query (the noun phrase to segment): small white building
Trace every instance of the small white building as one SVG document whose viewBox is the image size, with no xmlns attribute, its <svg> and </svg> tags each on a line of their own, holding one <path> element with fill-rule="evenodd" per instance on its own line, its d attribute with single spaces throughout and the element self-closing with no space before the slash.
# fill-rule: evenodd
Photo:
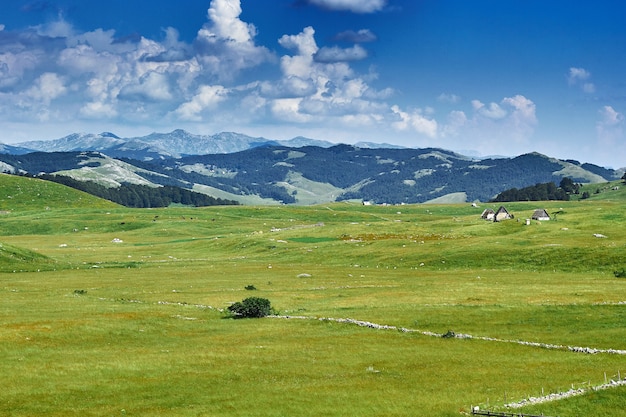
<svg viewBox="0 0 626 417">
<path fill-rule="evenodd" d="M 513 217 L 504 206 L 502 206 L 495 212 L 495 216 L 494 221 L 497 222 L 504 220 L 513 218 Z"/>
<path fill-rule="evenodd" d="M 495 213 L 493 209 L 488 208 L 484 210 L 481 215 L 481 218 L 485 220 L 493 221 L 495 216 Z"/>
</svg>

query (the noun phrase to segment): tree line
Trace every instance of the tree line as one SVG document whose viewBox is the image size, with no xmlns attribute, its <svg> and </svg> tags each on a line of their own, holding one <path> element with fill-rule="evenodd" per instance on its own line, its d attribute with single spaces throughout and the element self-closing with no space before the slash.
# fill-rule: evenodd
<svg viewBox="0 0 626 417">
<path fill-rule="evenodd" d="M 109 188 L 91 181 L 79 181 L 67 176 L 44 174 L 40 174 L 36 178 L 55 182 L 116 203 L 127 207 L 138 208 L 151 208 L 166 207 L 172 204 L 179 204 L 199 207 L 221 205 L 238 205 L 238 201 L 217 198 L 204 194 L 173 186 L 152 187 L 145 185 L 123 183 L 119 187 Z"/>
<path fill-rule="evenodd" d="M 555 200 L 570 201 L 570 194 L 579 194 L 580 185 L 573 182 L 571 178 L 566 177 L 561 180 L 558 188 L 554 182 L 542 183 L 518 189 L 512 188 L 499 193 L 491 202 L 530 201 L 542 201 Z"/>
</svg>

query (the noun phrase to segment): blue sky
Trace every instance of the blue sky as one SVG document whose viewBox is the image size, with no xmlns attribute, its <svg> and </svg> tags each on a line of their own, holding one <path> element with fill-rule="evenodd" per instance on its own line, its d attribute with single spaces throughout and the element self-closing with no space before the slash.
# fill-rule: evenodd
<svg viewBox="0 0 626 417">
<path fill-rule="evenodd" d="M 111 131 L 121 136 L 139 136 L 181 128 L 200 135 L 231 131 L 280 140 L 300 136 L 345 143 L 361 141 L 383 142 L 412 147 L 437 147 L 472 154 L 513 156 L 532 151 L 617 168 L 626 166 L 626 2 L 619 0 L 574 1 L 568 0 L 172 0 L 132 1 L 126 0 L 12 0 L 0 13 L 0 142 L 8 143 L 61 137 L 71 133 Z"/>
</svg>

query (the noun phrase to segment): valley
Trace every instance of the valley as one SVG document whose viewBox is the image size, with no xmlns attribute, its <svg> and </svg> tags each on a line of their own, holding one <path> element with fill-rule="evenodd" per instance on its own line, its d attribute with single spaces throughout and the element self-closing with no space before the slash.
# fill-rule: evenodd
<svg viewBox="0 0 626 417">
<path fill-rule="evenodd" d="M 489 203 L 374 206 L 345 202 L 307 206 L 231 206 L 129 209 L 56 184 L 30 178 L 1 175 L 0 180 L 0 289 L 3 293 L 1 372 L 11 383 L 0 395 L 3 408 L 15 416 L 50 415 L 227 416 L 274 415 L 385 415 L 468 415 L 473 407 L 566 417 L 581 414 L 619 416 L 625 387 L 592 390 L 624 377 L 626 281 L 614 273 L 623 269 L 625 193 L 615 181 L 585 201 L 505 203 L 515 218 L 495 223 L 479 218 Z M 270 299 L 276 315 L 259 319 L 231 319 L 225 311 L 230 304 L 252 296 Z M 581 389 L 581 393 L 570 398 L 533 404 L 524 400 Z M 525 222 L 539 205 L 549 213 L 560 212 L 555 220 Z"/>
</svg>

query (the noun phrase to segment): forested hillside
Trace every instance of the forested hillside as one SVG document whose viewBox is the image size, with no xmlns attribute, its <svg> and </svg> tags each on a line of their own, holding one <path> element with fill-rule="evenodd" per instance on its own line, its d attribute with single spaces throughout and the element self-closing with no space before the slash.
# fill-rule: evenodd
<svg viewBox="0 0 626 417">
<path fill-rule="evenodd" d="M 119 187 L 112 188 L 108 188 L 90 181 L 79 181 L 66 176 L 44 174 L 39 176 L 41 179 L 62 184 L 67 186 L 119 204 L 127 207 L 140 208 L 146 208 L 167 207 L 173 204 L 189 205 L 198 207 L 203 206 L 226 205 L 238 205 L 236 201 L 220 199 L 178 187 L 170 186 L 152 187 L 144 185 L 127 184 L 123 184 Z"/>
<path fill-rule="evenodd" d="M 159 158 L 140 161 L 130 158 L 112 158 L 100 152 L 39 152 L 23 155 L 0 155 L 1 168 L 7 172 L 59 174 L 80 181 L 90 181 L 105 186 L 106 190 L 85 184 L 82 189 L 124 204 L 151 206 L 182 201 L 203 205 L 207 203 L 197 196 L 168 188 L 154 190 L 155 185 L 197 191 L 224 199 L 227 205 L 253 195 L 260 204 L 308 204 L 349 200 L 360 200 L 383 204 L 420 203 L 455 195 L 463 201 L 490 201 L 505 190 L 518 190 L 538 184 L 558 183 L 565 177 L 577 183 L 607 182 L 620 178 L 621 172 L 575 161 L 563 161 L 535 153 L 526 154 L 513 158 L 474 159 L 441 149 L 379 149 L 361 148 L 349 145 L 338 145 L 330 147 L 305 146 L 298 148 L 282 146 L 262 146 L 236 153 L 186 156 L 181 158 Z M 534 196 L 507 196 L 514 199 L 534 199 Z M 555 190 L 547 189 L 538 193 L 549 196 Z M 127 184 L 151 186 L 145 189 L 127 186 Z M 223 204 L 217 199 L 208 203 Z"/>
</svg>

